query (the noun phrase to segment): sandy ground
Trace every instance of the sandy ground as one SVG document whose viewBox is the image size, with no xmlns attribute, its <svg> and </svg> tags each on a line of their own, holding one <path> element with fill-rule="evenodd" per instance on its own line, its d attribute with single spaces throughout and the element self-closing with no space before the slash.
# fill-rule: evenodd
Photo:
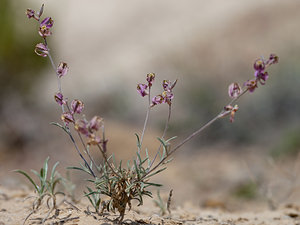
<svg viewBox="0 0 300 225">
<path fill-rule="evenodd" d="M 165 172 L 155 178 L 156 181 L 164 184 L 161 193 L 162 199 L 166 202 L 168 197 L 168 193 L 171 188 L 174 190 L 170 208 L 171 214 L 160 216 L 160 209 L 154 203 L 153 199 L 146 198 L 143 206 L 139 207 L 133 201 L 133 207 L 131 211 L 127 211 L 124 219 L 123 224 L 200 224 L 233 225 L 237 224 L 246 225 L 281 225 L 300 224 L 300 210 L 299 197 L 296 192 L 290 195 L 289 190 L 296 187 L 290 185 L 286 177 L 280 175 L 279 171 L 288 171 L 294 163 L 292 159 L 288 160 L 283 163 L 277 162 L 276 167 L 265 166 L 262 155 L 252 154 L 250 150 L 243 152 L 226 151 L 216 148 L 209 149 L 196 153 L 178 154 Z M 34 193 L 26 186 L 27 182 L 18 179 L 7 172 L 5 176 L 2 172 L 0 188 L 0 225 L 17 225 L 22 224 L 25 218 L 31 211 Z M 45 224 L 74 224 L 83 225 L 114 224 L 118 215 L 106 212 L 102 216 L 92 213 L 92 209 L 87 200 L 82 197 L 82 192 L 77 193 L 78 202 L 70 204 L 59 199 L 58 209 L 51 212 Z M 244 184 L 255 177 L 259 178 L 256 196 L 252 198 L 238 197 L 234 193 Z M 30 216 L 25 224 L 41 224 L 43 219 L 48 214 L 49 210 L 44 202 L 39 210 Z M 268 194 L 272 194 L 271 198 L 277 207 L 273 211 L 268 205 L 265 189 L 268 185 Z M 153 190 L 154 199 L 157 199 L 156 190 Z"/>
<path fill-rule="evenodd" d="M 262 225 L 266 224 L 275 225 L 287 225 L 300 223 L 300 207 L 295 205 L 289 205 L 274 211 L 262 210 L 264 211 L 240 212 L 229 212 L 225 210 L 217 209 L 212 210 L 200 208 L 192 205 L 187 204 L 182 207 L 171 208 L 171 214 L 163 217 L 157 213 L 158 209 L 146 203 L 141 209 L 134 209 L 126 213 L 123 224 L 167 224 L 171 225 L 180 224 L 203 224 L 232 225 L 239 224 L 244 225 L 253 224 Z M 106 213 L 102 216 L 97 215 L 88 211 L 86 201 L 80 201 L 75 207 L 70 204 L 64 203 L 60 204 L 57 210 L 51 213 L 44 224 L 73 224 L 84 225 L 89 224 L 93 225 L 100 224 L 113 224 L 117 216 L 113 214 Z M 0 185 L 0 224 L 18 225 L 23 223 L 24 219 L 31 211 L 32 199 L 23 200 L 34 194 L 27 190 L 15 190 L 7 189 Z M 41 224 L 42 219 L 47 215 L 49 210 L 44 206 L 38 211 L 30 216 L 26 224 Z"/>
</svg>

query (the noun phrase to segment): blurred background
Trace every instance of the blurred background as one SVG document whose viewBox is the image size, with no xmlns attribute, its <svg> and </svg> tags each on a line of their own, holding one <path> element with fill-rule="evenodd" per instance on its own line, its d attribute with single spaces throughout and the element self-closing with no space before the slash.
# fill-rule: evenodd
<svg viewBox="0 0 300 225">
<path fill-rule="evenodd" d="M 279 64 L 272 66 L 268 69 L 270 77 L 265 86 L 261 86 L 254 92 L 243 97 L 236 115 L 235 123 L 231 124 L 228 118 L 219 121 L 178 152 L 168 171 L 157 179 L 165 184 L 165 190 L 174 189 L 178 205 L 184 200 L 205 204 L 207 195 L 225 201 L 228 197 L 254 199 L 261 187 L 274 187 L 274 192 L 284 193 L 282 187 L 289 187 L 290 177 L 278 176 L 283 167 L 294 175 L 298 172 L 297 156 L 300 149 L 300 78 L 299 74 L 300 68 L 300 2 L 290 0 L 206 1 L 192 0 L 187 2 L 161 1 L 101 1 L 91 0 L 84 4 L 78 0 L 51 1 L 17 0 L 0 0 L 0 117 L 0 183 L 7 185 L 15 184 L 20 178 L 9 171 L 18 168 L 27 170 L 40 168 L 44 159 L 49 155 L 52 162 L 59 161 L 62 172 L 64 167 L 77 164 L 79 159 L 66 136 L 56 127 L 48 124 L 53 121 L 59 121 L 60 109 L 52 98 L 57 90 L 56 78 L 47 59 L 35 55 L 33 46 L 42 41 L 37 32 L 37 21 L 27 19 L 25 15 L 26 8 L 38 9 L 45 2 L 44 16 L 51 16 L 54 20 L 53 34 L 48 40 L 55 62 L 66 61 L 71 69 L 62 82 L 64 95 L 70 99 L 79 98 L 85 103 L 85 114 L 89 118 L 96 114 L 105 118 L 109 142 L 109 151 L 115 153 L 118 159 L 131 158 L 135 151 L 135 132 L 141 132 L 146 112 L 146 99 L 141 98 L 136 91 L 136 84 L 145 82 L 145 75 L 150 72 L 156 73 L 157 78 L 154 93 L 160 93 L 160 84 L 163 79 L 178 80 L 175 91 L 169 137 L 176 135 L 178 142 L 216 115 L 229 100 L 226 89 L 231 82 L 242 83 L 253 77 L 253 62 L 260 56 L 268 57 L 271 52 L 279 56 Z M 152 111 L 146 142 L 150 149 L 158 144 L 155 137 L 161 134 L 167 114 L 167 106 L 163 105 Z M 76 183 L 83 179 L 76 175 Z M 281 178 L 273 182 L 272 177 Z"/>
</svg>

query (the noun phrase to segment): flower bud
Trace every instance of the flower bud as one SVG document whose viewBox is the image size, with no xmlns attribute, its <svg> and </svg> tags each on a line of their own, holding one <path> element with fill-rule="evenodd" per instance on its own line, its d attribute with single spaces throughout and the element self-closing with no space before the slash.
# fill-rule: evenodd
<svg viewBox="0 0 300 225">
<path fill-rule="evenodd" d="M 44 4 L 43 3 L 38 14 L 39 19 L 41 16 L 42 16 L 44 8 Z"/>
<path fill-rule="evenodd" d="M 269 59 L 267 62 L 268 65 L 269 63 L 269 65 L 278 63 L 279 59 L 279 57 L 278 56 L 274 54 L 270 54 Z"/>
</svg>

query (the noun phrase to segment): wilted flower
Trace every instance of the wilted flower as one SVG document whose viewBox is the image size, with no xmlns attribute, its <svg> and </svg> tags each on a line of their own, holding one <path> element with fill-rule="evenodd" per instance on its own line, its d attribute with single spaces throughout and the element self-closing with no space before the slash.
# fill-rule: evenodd
<svg viewBox="0 0 300 225">
<path fill-rule="evenodd" d="M 239 96 L 241 92 L 241 88 L 238 83 L 233 83 L 229 85 L 228 89 L 228 93 L 231 98 L 235 98 Z"/>
<path fill-rule="evenodd" d="M 257 87 L 257 81 L 255 80 L 249 80 L 244 83 L 245 88 L 246 86 L 247 88 L 250 92 L 254 92 L 254 91 Z"/>
<path fill-rule="evenodd" d="M 61 118 L 66 124 L 73 123 L 74 123 L 74 119 L 72 114 L 68 112 L 67 113 L 63 113 L 61 116 Z"/>
<path fill-rule="evenodd" d="M 86 120 L 79 119 L 81 120 L 76 120 L 74 127 L 75 129 L 76 130 L 82 134 L 86 136 L 89 136 L 88 123 Z"/>
<path fill-rule="evenodd" d="M 34 50 L 36 54 L 43 57 L 47 57 L 47 56 L 49 52 L 49 51 L 45 44 L 41 43 L 40 43 L 35 46 L 35 50 Z"/>
<path fill-rule="evenodd" d="M 60 62 L 57 68 L 56 72 L 58 77 L 60 78 L 65 75 L 67 74 L 69 67 L 68 69 L 67 63 L 63 62 Z"/>
<path fill-rule="evenodd" d="M 66 104 L 65 100 L 63 99 L 63 95 L 60 93 L 56 93 L 54 97 L 55 101 L 60 105 Z"/>
<path fill-rule="evenodd" d="M 149 73 L 148 75 L 147 73 L 147 78 L 146 79 L 148 83 L 148 86 L 151 87 L 153 83 L 155 78 L 155 74 L 153 73 Z"/>
<path fill-rule="evenodd" d="M 93 132 L 94 131 L 98 131 L 100 128 L 102 124 L 103 119 L 102 118 L 98 116 L 94 116 L 90 121 L 88 124 L 88 128 L 92 134 Z"/>
<path fill-rule="evenodd" d="M 238 108 L 239 110 L 238 105 L 236 105 L 233 107 L 230 105 L 228 105 L 224 107 L 225 112 L 223 113 L 222 117 L 224 117 L 228 115 L 229 113 L 230 115 L 230 122 L 234 122 L 234 118 L 235 114 L 238 110 Z"/>
<path fill-rule="evenodd" d="M 83 110 L 84 109 L 84 105 L 82 101 L 78 100 L 73 100 L 71 103 L 71 105 L 72 113 L 76 113 L 80 114 Z"/>
<path fill-rule="evenodd" d="M 101 138 L 93 134 L 92 135 L 91 134 L 87 143 L 89 145 L 97 145 L 101 143 Z"/>
<path fill-rule="evenodd" d="M 164 99 L 162 95 L 156 95 L 158 96 L 154 96 L 152 99 L 152 102 L 151 107 L 153 107 L 154 106 L 162 103 Z"/>
<path fill-rule="evenodd" d="M 143 97 L 147 95 L 148 95 L 147 88 L 149 87 L 145 84 L 138 84 L 137 86 L 137 90 L 139 94 Z"/>
</svg>

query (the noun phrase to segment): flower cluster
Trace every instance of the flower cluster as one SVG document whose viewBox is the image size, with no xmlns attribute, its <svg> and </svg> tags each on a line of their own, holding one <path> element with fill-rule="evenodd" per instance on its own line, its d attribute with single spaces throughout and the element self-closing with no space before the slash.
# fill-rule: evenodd
<svg viewBox="0 0 300 225">
<path fill-rule="evenodd" d="M 147 84 L 139 83 L 137 86 L 137 90 L 139 94 L 143 97 L 149 94 L 151 88 L 155 79 L 155 74 L 153 73 L 149 73 L 146 78 Z"/>
<path fill-rule="evenodd" d="M 44 7 L 44 5 L 43 4 L 41 8 L 38 13 L 31 9 L 27 9 L 26 12 L 27 18 L 29 19 L 33 18 L 39 22 L 39 30 L 38 32 L 40 36 L 44 38 L 45 42 L 46 42 L 46 37 L 50 36 L 52 33 L 50 29 L 53 27 L 54 22 L 51 17 L 48 17 L 44 18 L 41 22 L 41 17 L 43 13 Z M 49 53 L 49 50 L 46 43 L 39 43 L 35 46 L 35 53 L 40 56 L 45 57 L 47 57 Z"/>
<path fill-rule="evenodd" d="M 68 100 L 63 97 L 62 93 L 56 93 L 54 97 L 55 101 L 61 106 L 65 105 L 68 110 L 67 112 L 63 112 L 61 116 L 61 120 L 65 123 L 66 126 L 69 126 L 69 124 L 73 124 L 75 130 L 88 138 L 87 144 L 92 145 L 96 145 L 104 142 L 99 138 L 101 137 L 96 135 L 96 132 L 100 130 L 100 129 L 103 125 L 103 120 L 102 118 L 98 116 L 94 116 L 90 121 L 87 121 L 85 117 L 81 119 L 77 119 L 75 118 L 75 114 L 81 114 L 84 108 L 84 103 L 81 101 L 76 99 L 72 101 L 70 105 L 68 104 Z"/>
<path fill-rule="evenodd" d="M 171 105 L 171 101 L 174 97 L 174 95 L 172 91 L 175 86 L 177 82 L 177 80 L 176 79 L 173 83 L 169 80 L 163 80 L 162 86 L 164 91 L 160 94 L 155 96 L 152 98 L 152 102 L 151 107 L 152 107 L 159 104 L 166 103 L 169 105 Z"/>
<path fill-rule="evenodd" d="M 228 95 L 234 100 L 238 98 L 247 91 L 251 92 L 251 93 L 255 91 L 256 88 L 258 88 L 258 82 L 262 85 L 264 85 L 269 77 L 269 76 L 268 72 L 264 70 L 269 66 L 273 64 L 278 63 L 279 59 L 277 55 L 273 54 L 271 54 L 268 60 L 265 60 L 261 58 L 257 59 L 254 63 L 254 79 L 248 80 L 244 83 L 244 85 L 245 89 L 243 91 L 241 87 L 238 83 L 233 83 L 229 85 L 228 90 Z M 224 108 L 224 114 L 222 114 L 222 117 L 231 114 L 230 121 L 233 122 L 234 120 L 234 116 L 237 110 L 238 110 L 238 106 L 237 105 L 233 106 L 229 105 L 225 107 Z"/>
<path fill-rule="evenodd" d="M 254 63 L 254 67 L 253 65 L 255 71 L 254 74 L 255 79 L 252 79 L 245 82 L 244 85 L 247 89 L 250 92 L 254 92 L 254 91 L 258 86 L 258 82 L 262 85 L 264 85 L 269 77 L 269 75 L 267 71 L 264 70 L 269 66 L 273 64 L 278 63 L 279 59 L 277 55 L 273 54 L 271 54 L 268 60 L 265 60 L 262 58 L 257 59 Z"/>
<path fill-rule="evenodd" d="M 163 80 L 162 86 L 164 91 L 160 94 L 153 97 L 150 106 L 152 107 L 159 104 L 166 103 L 170 105 L 171 105 L 171 101 L 174 97 L 173 93 L 172 91 L 175 86 L 177 82 L 177 80 L 176 80 L 172 83 L 171 81 L 167 80 Z M 146 79 L 148 83 L 147 84 L 139 83 L 137 86 L 137 90 L 139 94 L 143 97 L 149 94 L 155 78 L 155 74 L 153 73 L 148 73 Z"/>
<path fill-rule="evenodd" d="M 39 12 L 36 13 L 35 11 L 31 9 L 27 9 L 26 12 L 27 17 L 28 19 L 33 18 L 38 21 L 40 21 L 40 18 L 43 12 L 44 8 L 44 4 L 43 4 L 40 9 Z"/>
</svg>

